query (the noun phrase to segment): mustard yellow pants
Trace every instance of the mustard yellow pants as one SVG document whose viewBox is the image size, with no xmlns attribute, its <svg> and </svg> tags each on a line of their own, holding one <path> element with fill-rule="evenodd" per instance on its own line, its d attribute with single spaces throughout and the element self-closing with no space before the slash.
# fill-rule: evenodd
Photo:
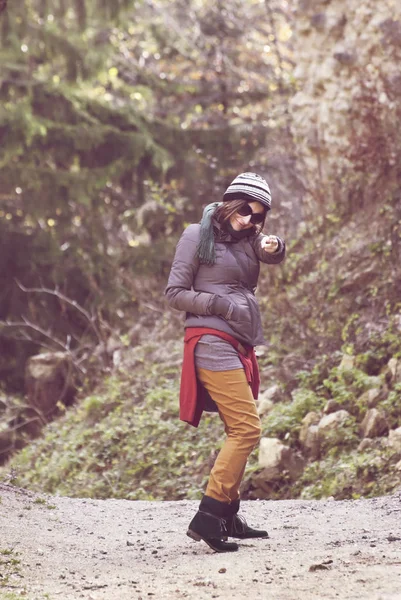
<svg viewBox="0 0 401 600">
<path fill-rule="evenodd" d="M 217 405 L 220 417 L 224 424 L 227 437 L 217 457 L 210 476 L 205 494 L 221 502 L 230 503 L 239 499 L 239 490 L 248 458 L 260 439 L 261 431 L 260 419 L 258 415 L 254 398 L 243 369 L 224 371 L 214 371 L 203 369 L 197 369 L 197 374 L 199 379 Z"/>
</svg>

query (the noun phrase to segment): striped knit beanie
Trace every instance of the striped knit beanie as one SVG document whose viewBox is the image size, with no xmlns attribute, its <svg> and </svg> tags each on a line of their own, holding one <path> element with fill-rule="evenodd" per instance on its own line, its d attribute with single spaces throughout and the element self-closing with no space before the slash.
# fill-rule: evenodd
<svg viewBox="0 0 401 600">
<path fill-rule="evenodd" d="M 223 196 L 223 201 L 226 201 L 238 199 L 243 199 L 249 202 L 258 201 L 270 210 L 271 206 L 271 193 L 268 184 L 264 178 L 252 172 L 247 172 L 239 175 L 234 179 L 225 192 Z"/>
</svg>

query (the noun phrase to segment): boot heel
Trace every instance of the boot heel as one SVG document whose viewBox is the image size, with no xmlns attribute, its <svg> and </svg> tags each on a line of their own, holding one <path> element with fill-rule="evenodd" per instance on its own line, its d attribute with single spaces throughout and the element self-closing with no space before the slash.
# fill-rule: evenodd
<svg viewBox="0 0 401 600">
<path fill-rule="evenodd" d="M 199 542 L 202 539 L 200 535 L 190 529 L 189 528 L 187 532 L 187 536 L 188 536 L 194 540 Z"/>
</svg>

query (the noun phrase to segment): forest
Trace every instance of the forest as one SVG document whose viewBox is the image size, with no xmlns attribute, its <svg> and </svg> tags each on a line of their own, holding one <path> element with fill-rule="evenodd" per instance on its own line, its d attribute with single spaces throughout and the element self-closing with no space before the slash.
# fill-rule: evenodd
<svg viewBox="0 0 401 600">
<path fill-rule="evenodd" d="M 399 101 L 400 79 L 396 72 L 401 32 L 397 16 L 369 17 L 370 1 L 336 14 L 335 3 L 286 0 L 116 0 L 112 3 L 102 0 L 4 0 L 0 5 L 0 457 L 0 477 L 27 488 L 68 495 L 138 499 L 197 498 L 204 484 L 213 448 L 221 442 L 219 423 L 209 415 L 196 433 L 178 422 L 178 392 L 184 319 L 168 308 L 163 294 L 177 241 L 186 224 L 199 221 L 204 205 L 219 198 L 238 172 L 255 171 L 268 179 L 274 203 L 265 228 L 287 240 L 286 263 L 263 273 L 257 293 L 269 346 L 258 351 L 264 392 L 263 436 L 290 448 L 294 457 L 271 478 L 263 468 L 258 451 L 248 466 L 243 497 L 355 497 L 385 494 L 400 485 L 401 455 L 401 234 Z M 42 354 L 64 365 L 49 388 L 55 404 L 47 412 L 29 399 L 38 392 L 28 364 Z M 359 47 L 351 48 L 352 31 L 359 26 L 369 33 Z M 324 82 L 316 73 L 322 63 L 332 69 Z M 189 460 L 195 464 L 195 477 L 184 469 Z"/>
</svg>

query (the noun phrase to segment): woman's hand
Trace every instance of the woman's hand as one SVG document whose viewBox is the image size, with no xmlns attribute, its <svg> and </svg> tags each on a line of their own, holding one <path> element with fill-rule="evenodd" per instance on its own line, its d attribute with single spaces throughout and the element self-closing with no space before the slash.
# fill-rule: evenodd
<svg viewBox="0 0 401 600">
<path fill-rule="evenodd" d="M 273 253 L 277 251 L 279 244 L 277 237 L 273 235 L 267 235 L 262 239 L 261 244 L 261 248 L 267 252 L 269 253 Z"/>
<path fill-rule="evenodd" d="M 233 304 L 226 298 L 222 297 L 218 295 L 214 295 L 214 296 L 209 306 L 210 313 L 216 315 L 221 316 L 226 319 L 230 319 L 234 308 Z"/>
</svg>

